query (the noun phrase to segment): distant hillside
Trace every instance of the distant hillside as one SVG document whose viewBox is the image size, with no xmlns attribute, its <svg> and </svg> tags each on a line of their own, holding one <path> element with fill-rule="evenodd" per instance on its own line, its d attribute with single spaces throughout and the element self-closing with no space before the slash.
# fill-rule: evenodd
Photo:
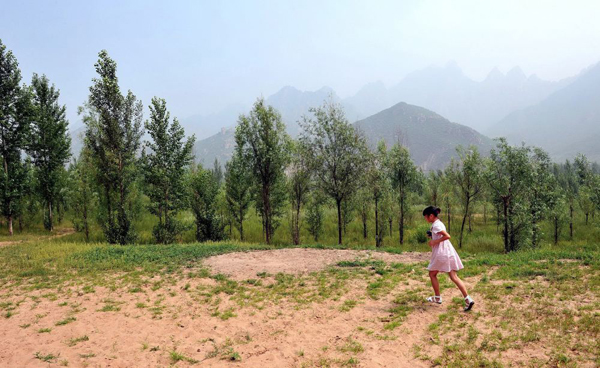
<svg viewBox="0 0 600 368">
<path fill-rule="evenodd" d="M 515 112 L 507 116 L 486 132 L 491 136 L 506 136 L 510 142 L 517 144 L 523 141 L 527 144 L 542 147 L 550 153 L 554 159 L 561 160 L 574 157 L 579 152 L 586 154 L 591 160 L 600 161 L 600 146 L 598 142 L 600 135 L 600 63 L 587 70 L 569 85 L 555 92 L 539 103 L 530 107 Z"/>
<path fill-rule="evenodd" d="M 421 107 L 412 105 L 403 102 L 395 105 L 372 116 L 355 123 L 355 127 L 364 134 L 371 147 L 375 147 L 378 142 L 383 139 L 389 147 L 397 142 L 407 147 L 415 163 L 425 170 L 442 169 L 449 163 L 451 158 L 456 156 L 456 147 L 460 145 L 467 147 L 475 144 L 483 155 L 487 155 L 493 146 L 493 141 L 470 128 L 459 124 L 453 123 L 436 113 Z"/>
<path fill-rule="evenodd" d="M 493 145 L 492 141 L 470 128 L 451 122 L 439 115 L 426 109 L 404 103 L 399 103 L 368 118 L 355 123 L 355 127 L 365 135 L 369 144 L 373 147 L 383 138 L 390 147 L 397 141 L 408 147 L 415 163 L 425 170 L 440 169 L 446 166 L 451 157 L 455 157 L 455 149 L 458 144 L 466 147 L 472 144 L 477 146 L 483 154 L 487 154 Z M 197 142 L 195 151 L 198 160 L 202 161 L 205 165 L 211 165 L 216 157 L 223 164 L 230 159 L 235 146 L 234 137 L 234 129 L 224 130 L 212 137 Z"/>
<path fill-rule="evenodd" d="M 331 97 L 334 101 L 339 102 L 339 98 L 331 88 L 325 87 L 315 91 L 302 91 L 290 86 L 285 86 L 277 92 L 266 99 L 266 103 L 274 107 L 281 113 L 282 119 L 286 126 L 288 134 L 294 137 L 299 133 L 300 129 L 298 122 L 304 114 L 308 114 L 309 108 L 322 105 L 325 100 Z"/>
<path fill-rule="evenodd" d="M 344 106 L 352 110 L 358 118 L 364 118 L 402 101 L 432 110 L 451 120 L 481 131 L 485 130 L 513 111 L 538 103 L 555 91 L 569 84 L 575 78 L 571 78 L 556 82 L 543 81 L 534 75 L 527 77 L 519 67 L 512 68 L 506 75 L 494 68 L 485 80 L 477 83 L 465 75 L 455 62 L 450 62 L 444 67 L 431 67 L 411 73 L 396 85 L 388 89 L 381 83 L 375 83 L 365 86 L 355 95 L 343 100 Z"/>
</svg>

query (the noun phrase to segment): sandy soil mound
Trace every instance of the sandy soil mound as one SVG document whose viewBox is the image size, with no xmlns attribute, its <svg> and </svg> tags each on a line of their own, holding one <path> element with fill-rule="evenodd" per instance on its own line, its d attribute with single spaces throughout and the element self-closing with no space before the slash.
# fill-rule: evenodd
<svg viewBox="0 0 600 368">
<path fill-rule="evenodd" d="M 257 273 L 264 272 L 272 274 L 280 273 L 295 274 L 314 272 L 336 264 L 341 261 L 347 261 L 367 259 L 381 260 L 390 263 L 417 263 L 429 260 L 429 253 L 409 252 L 398 254 L 392 254 L 383 252 L 350 250 L 333 250 L 297 248 L 275 250 L 230 253 L 208 258 L 202 262 L 216 273 L 222 273 L 239 280 L 255 278 Z"/>
</svg>

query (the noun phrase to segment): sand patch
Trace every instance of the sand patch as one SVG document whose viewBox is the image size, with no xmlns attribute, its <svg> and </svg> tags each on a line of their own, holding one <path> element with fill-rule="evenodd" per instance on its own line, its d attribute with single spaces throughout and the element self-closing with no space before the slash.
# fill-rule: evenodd
<svg viewBox="0 0 600 368">
<path fill-rule="evenodd" d="M 289 249 L 230 253 L 207 258 L 202 264 L 211 268 L 213 272 L 227 275 L 235 279 L 242 280 L 256 277 L 257 273 L 266 272 L 272 274 L 283 273 L 296 275 L 318 271 L 334 265 L 341 261 L 346 261 L 370 259 L 381 260 L 387 263 L 417 263 L 429 260 L 429 253 L 415 252 L 409 252 L 398 254 L 361 250 L 344 250 L 293 248 Z"/>
</svg>

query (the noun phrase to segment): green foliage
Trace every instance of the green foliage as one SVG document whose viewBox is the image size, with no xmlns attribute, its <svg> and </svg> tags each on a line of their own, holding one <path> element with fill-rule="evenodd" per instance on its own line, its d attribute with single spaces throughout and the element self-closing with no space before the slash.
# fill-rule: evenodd
<svg viewBox="0 0 600 368">
<path fill-rule="evenodd" d="M 395 144 L 388 153 L 386 167 L 392 187 L 395 192 L 399 207 L 399 238 L 400 244 L 404 244 L 404 233 L 406 222 L 406 216 L 410 207 L 409 200 L 409 194 L 414 191 L 419 191 L 422 187 L 422 183 L 424 179 L 422 173 L 418 171 L 412 160 L 408 151 L 405 147 Z"/>
<path fill-rule="evenodd" d="M 72 221 L 75 231 L 85 233 L 85 241 L 89 241 L 91 222 L 94 212 L 95 205 L 97 201 L 97 196 L 94 190 L 93 178 L 95 169 L 91 159 L 89 150 L 84 147 L 80 153 L 79 158 L 73 161 L 69 168 L 70 200 L 70 205 L 73 211 Z"/>
<path fill-rule="evenodd" d="M 307 202 L 306 224 L 309 232 L 312 236 L 315 242 L 319 241 L 320 236 L 323 230 L 324 217 L 323 206 L 323 200 L 322 196 L 317 192 L 313 192 L 309 197 L 308 204 Z"/>
<path fill-rule="evenodd" d="M 459 248 L 462 248 L 462 243 L 465 224 L 468 216 L 470 216 L 471 207 L 478 198 L 484 187 L 484 180 L 483 175 L 484 163 L 476 147 L 472 145 L 467 151 L 460 146 L 457 147 L 458 161 L 452 160 L 447 170 L 448 180 L 453 181 L 457 193 L 464 210 L 459 239 Z"/>
<path fill-rule="evenodd" d="M 533 172 L 530 162 L 530 148 L 525 146 L 517 147 L 510 146 L 504 138 L 498 140 L 496 149 L 492 150 L 486 173 L 486 180 L 494 196 L 494 200 L 502 207 L 502 219 L 504 227 L 503 234 L 505 251 L 508 252 L 516 250 L 527 242 L 531 222 L 529 216 L 529 203 L 533 176 Z"/>
<path fill-rule="evenodd" d="M 13 235 L 13 219 L 22 212 L 22 200 L 26 185 L 27 169 L 24 165 L 21 157 L 23 151 L 27 146 L 30 130 L 31 121 L 33 113 L 31 103 L 31 91 L 29 87 L 19 85 L 21 78 L 21 73 L 18 67 L 18 62 L 10 50 L 9 51 L 0 39 L 0 152 L 3 167 L 0 171 L 0 202 L 2 213 L 7 220 L 10 235 Z"/>
<path fill-rule="evenodd" d="M 196 240 L 201 241 L 205 241 L 209 240 L 213 241 L 222 240 L 224 237 L 224 225 L 223 221 L 218 215 L 216 209 L 216 202 L 219 188 L 214 176 L 211 171 L 205 169 L 200 165 L 191 172 L 189 182 L 191 206 L 195 218 L 196 228 Z"/>
<path fill-rule="evenodd" d="M 235 135 L 236 143 L 243 161 L 248 166 L 253 177 L 254 195 L 257 211 L 261 214 L 266 243 L 270 244 L 275 230 L 279 225 L 279 218 L 283 213 L 283 207 L 287 198 L 285 184 L 285 176 L 284 171 L 289 161 L 290 142 L 280 115 L 273 107 L 265 105 L 264 99 L 258 99 L 249 114 L 240 116 Z"/>
<path fill-rule="evenodd" d="M 146 121 L 145 126 L 152 139 L 146 142 L 141 159 L 145 184 L 146 193 L 150 200 L 149 211 L 158 217 L 158 223 L 152 232 L 157 242 L 165 244 L 174 242 L 184 228 L 175 218 L 177 212 L 187 206 L 187 192 L 185 188 L 185 171 L 193 159 L 192 151 L 195 138 L 193 136 L 184 141 L 185 137 L 184 130 L 176 119 L 170 122 L 170 115 L 166 107 L 166 100 L 154 97 L 150 109 L 150 120 Z"/>
<path fill-rule="evenodd" d="M 136 237 L 132 224 L 131 204 L 133 199 L 131 188 L 137 174 L 136 166 L 142 131 L 141 127 L 143 106 L 130 90 L 125 96 L 121 94 L 116 73 L 116 62 L 111 59 L 103 49 L 95 66 L 98 77 L 93 80 L 86 109 L 80 108 L 86 128 L 85 146 L 89 149 L 95 169 L 96 180 L 101 189 L 101 202 L 99 218 L 106 240 L 110 243 L 124 244 L 133 242 Z"/>
<path fill-rule="evenodd" d="M 308 167 L 306 158 L 307 154 L 302 151 L 302 146 L 294 143 L 291 150 L 292 154 L 291 163 L 289 167 L 290 175 L 289 173 L 288 187 L 290 202 L 292 209 L 292 217 L 291 215 L 292 227 L 291 225 L 293 243 L 297 245 L 300 244 L 301 209 L 306 202 L 311 185 L 311 173 Z"/>
<path fill-rule="evenodd" d="M 65 170 L 64 166 L 71 155 L 70 150 L 71 139 L 68 132 L 68 122 L 66 118 L 66 107 L 59 105 L 58 100 L 60 93 L 53 84 L 51 87 L 48 78 L 44 75 L 40 77 L 34 73 L 32 81 L 33 101 L 33 113 L 31 131 L 29 138 L 28 152 L 36 169 L 37 183 L 37 190 L 44 202 L 45 214 L 44 223 L 46 230 L 53 230 L 54 226 L 53 215 L 53 205 L 60 206 L 60 189 L 64 187 L 64 180 L 60 180 L 64 177 Z"/>
<path fill-rule="evenodd" d="M 235 225 L 240 235 L 240 239 L 244 241 L 244 228 L 243 223 L 246 217 L 251 201 L 251 178 L 250 173 L 244 162 L 239 148 L 237 146 L 234 155 L 230 161 L 226 163 L 225 184 L 225 194 L 228 212 L 233 219 Z"/>
<path fill-rule="evenodd" d="M 361 180 L 361 175 L 366 166 L 367 154 L 367 147 L 364 137 L 360 136 L 349 123 L 341 106 L 331 101 L 327 101 L 322 106 L 309 109 L 313 117 L 307 117 L 300 123 L 303 130 L 300 136 L 300 142 L 306 155 L 307 165 L 314 174 L 317 187 L 324 193 L 335 201 L 338 215 L 338 243 L 342 245 L 343 220 L 342 205 L 358 190 Z"/>
</svg>

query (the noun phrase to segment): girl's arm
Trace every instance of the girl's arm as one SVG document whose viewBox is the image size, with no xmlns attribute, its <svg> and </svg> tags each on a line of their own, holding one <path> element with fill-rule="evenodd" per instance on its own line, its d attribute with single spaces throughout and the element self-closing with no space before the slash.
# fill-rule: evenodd
<svg viewBox="0 0 600 368">
<path fill-rule="evenodd" d="M 438 233 L 438 234 L 442 233 L 442 237 L 436 240 L 430 240 L 429 245 L 432 246 L 438 245 L 440 243 L 446 240 L 448 240 L 452 237 L 445 231 L 443 230 L 439 232 Z"/>
</svg>

